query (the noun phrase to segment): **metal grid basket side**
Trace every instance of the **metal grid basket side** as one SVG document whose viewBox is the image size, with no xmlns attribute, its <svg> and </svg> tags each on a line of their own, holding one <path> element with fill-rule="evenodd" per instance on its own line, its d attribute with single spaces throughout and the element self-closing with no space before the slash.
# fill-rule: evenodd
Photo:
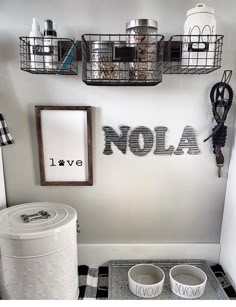
<svg viewBox="0 0 236 307">
<path fill-rule="evenodd" d="M 88 73 L 89 75 L 91 70 L 90 67 L 91 63 L 90 62 L 90 54 L 89 49 L 90 51 L 89 44 L 90 38 L 87 42 L 86 37 L 88 35 L 82 35 L 81 37 L 82 55 L 82 79 L 86 84 L 87 79 L 90 79 L 90 74 L 88 77 Z M 87 67 L 88 65 L 88 69 Z"/>
<path fill-rule="evenodd" d="M 162 81 L 163 57 L 163 44 L 164 36 L 160 35 L 145 35 L 147 42 L 141 44 L 134 42 L 134 35 L 120 34 L 84 34 L 82 37 L 83 81 L 89 85 L 140 85 L 144 86 L 155 85 Z M 141 45 L 146 47 L 146 53 L 144 52 L 145 56 L 140 61 L 137 57 L 137 50 L 135 50 L 136 54 L 136 57 L 128 58 L 126 53 L 126 58 L 117 58 L 117 53 L 121 52 L 130 53 L 134 56 L 134 49 L 138 49 Z M 148 51 L 154 46 L 154 38 L 155 40 L 155 49 L 157 51 L 152 54 Z M 135 35 L 138 39 L 142 35 Z M 146 76 L 150 77 L 145 80 Z M 149 40 L 150 37 L 151 43 Z"/>
<path fill-rule="evenodd" d="M 164 64 L 164 74 L 208 74 L 220 68 L 221 66 L 223 43 L 224 35 L 175 35 L 170 38 L 168 43 L 167 54 L 167 59 Z"/>
<path fill-rule="evenodd" d="M 78 63 L 77 58 L 78 48 L 74 41 L 68 38 L 50 38 L 51 42 L 56 42 L 50 45 L 45 43 L 48 38 L 42 37 L 32 37 L 23 36 L 19 37 L 20 43 L 20 69 L 27 72 L 34 74 L 39 74 L 78 75 Z M 36 45 L 38 40 L 41 41 L 40 45 Z M 47 56 L 50 55 L 51 57 Z"/>
</svg>

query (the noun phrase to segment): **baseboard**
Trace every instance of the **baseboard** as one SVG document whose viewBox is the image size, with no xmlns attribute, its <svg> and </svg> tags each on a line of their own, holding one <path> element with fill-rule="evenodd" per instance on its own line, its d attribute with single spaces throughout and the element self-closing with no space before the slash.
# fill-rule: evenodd
<svg viewBox="0 0 236 307">
<path fill-rule="evenodd" d="M 96 266 L 105 265 L 109 260 L 120 259 L 203 259 L 207 260 L 209 264 L 213 264 L 218 263 L 219 259 L 220 249 L 220 244 L 78 244 L 78 257 L 79 265 L 86 265 L 96 267 Z"/>
</svg>

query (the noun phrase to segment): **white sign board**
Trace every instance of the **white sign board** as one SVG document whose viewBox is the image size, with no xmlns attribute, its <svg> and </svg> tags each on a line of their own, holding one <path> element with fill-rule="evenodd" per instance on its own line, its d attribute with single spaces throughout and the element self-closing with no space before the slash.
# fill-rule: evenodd
<svg viewBox="0 0 236 307">
<path fill-rule="evenodd" d="M 41 181 L 41 185 L 91 185 L 92 183 L 91 130 L 91 115 L 89 107 L 50 107 L 38 106 L 36 108 L 37 130 L 38 139 Z"/>
</svg>

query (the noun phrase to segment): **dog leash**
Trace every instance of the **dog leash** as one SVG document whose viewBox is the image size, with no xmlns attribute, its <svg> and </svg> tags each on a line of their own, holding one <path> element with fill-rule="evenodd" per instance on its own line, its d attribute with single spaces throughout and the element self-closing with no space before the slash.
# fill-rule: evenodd
<svg viewBox="0 0 236 307">
<path fill-rule="evenodd" d="M 213 152 L 216 157 L 216 162 L 218 169 L 218 177 L 221 177 L 221 169 L 224 164 L 224 156 L 221 150 L 221 148 L 225 146 L 227 135 L 227 127 L 225 123 L 229 111 L 232 105 L 233 99 L 233 91 L 229 84 L 228 84 L 230 80 L 232 75 L 232 70 L 228 71 L 225 71 L 222 78 L 222 81 L 215 84 L 212 88 L 210 94 L 210 98 L 212 106 L 212 110 L 214 118 L 217 124 L 212 130 L 212 132 L 210 136 L 203 141 L 205 142 L 212 138 L 213 146 Z"/>
</svg>

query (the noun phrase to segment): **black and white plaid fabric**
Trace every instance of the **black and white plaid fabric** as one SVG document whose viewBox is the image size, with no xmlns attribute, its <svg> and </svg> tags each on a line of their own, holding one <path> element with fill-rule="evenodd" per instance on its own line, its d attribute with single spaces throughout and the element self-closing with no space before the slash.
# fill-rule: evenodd
<svg viewBox="0 0 236 307">
<path fill-rule="evenodd" d="M 15 143 L 14 142 L 10 134 L 5 120 L 2 114 L 0 112 L 0 146 L 5 146 L 11 144 Z"/>
<path fill-rule="evenodd" d="M 104 300 L 108 298 L 108 267 L 104 267 L 104 266 L 93 268 L 83 265 L 82 265 L 78 267 L 79 279 L 79 287 L 80 291 L 78 300 L 79 299 L 90 300 L 100 300 L 98 299 Z"/>
</svg>

